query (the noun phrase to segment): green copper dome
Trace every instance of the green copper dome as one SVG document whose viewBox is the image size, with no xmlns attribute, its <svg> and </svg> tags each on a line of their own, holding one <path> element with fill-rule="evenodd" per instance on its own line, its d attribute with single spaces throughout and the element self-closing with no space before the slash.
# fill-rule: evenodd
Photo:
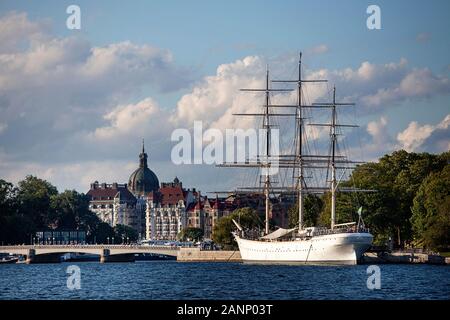
<svg viewBox="0 0 450 320">
<path fill-rule="evenodd" d="M 147 161 L 148 156 L 145 152 L 144 145 L 143 143 L 141 155 L 139 155 L 140 163 L 139 168 L 134 171 L 130 176 L 128 185 L 129 189 L 133 194 L 138 195 L 144 195 L 150 192 L 159 190 L 159 181 L 156 175 L 153 171 L 148 168 Z"/>
</svg>

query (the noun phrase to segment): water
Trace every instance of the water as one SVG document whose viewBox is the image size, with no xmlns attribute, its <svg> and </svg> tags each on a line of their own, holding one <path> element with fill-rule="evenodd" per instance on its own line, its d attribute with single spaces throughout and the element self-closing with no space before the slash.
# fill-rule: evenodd
<svg viewBox="0 0 450 320">
<path fill-rule="evenodd" d="M 81 290 L 68 290 L 66 269 L 72 263 L 29 265 L 22 264 L 12 265 L 0 265 L 0 299 L 450 299 L 450 268 L 446 266 L 420 265 L 381 265 L 381 290 L 369 290 L 366 284 L 368 276 L 366 272 L 368 265 L 346 266 L 292 266 L 248 265 L 237 263 L 181 263 L 174 261 L 147 261 L 132 263 L 112 263 L 102 264 L 95 262 L 85 262 L 76 264 L 81 268 Z"/>
</svg>

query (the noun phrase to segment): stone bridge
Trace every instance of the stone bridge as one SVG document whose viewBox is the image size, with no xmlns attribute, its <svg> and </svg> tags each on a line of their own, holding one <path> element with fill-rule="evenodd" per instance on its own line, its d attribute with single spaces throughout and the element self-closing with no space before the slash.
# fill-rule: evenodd
<svg viewBox="0 0 450 320">
<path fill-rule="evenodd" d="M 178 256 L 179 247 L 161 246 L 124 245 L 18 245 L 16 246 L 0 246 L 0 253 L 6 253 L 18 255 L 23 255 L 27 257 L 27 263 L 54 262 L 59 262 L 60 256 L 66 253 L 80 253 L 95 254 L 100 256 L 100 262 L 119 262 L 134 261 L 134 255 L 145 253 L 172 256 Z"/>
</svg>

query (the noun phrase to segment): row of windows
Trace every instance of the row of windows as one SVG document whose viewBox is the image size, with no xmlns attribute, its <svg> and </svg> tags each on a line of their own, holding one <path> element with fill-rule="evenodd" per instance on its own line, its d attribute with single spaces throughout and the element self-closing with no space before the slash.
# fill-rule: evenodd
<svg viewBox="0 0 450 320">
<path fill-rule="evenodd" d="M 163 217 L 170 216 L 177 216 L 179 215 L 175 212 L 169 212 L 171 213 L 164 212 L 162 213 L 158 212 L 155 214 L 152 215 L 155 216 L 165 216 Z"/>
<path fill-rule="evenodd" d="M 178 231 L 178 228 L 172 228 L 164 227 L 166 228 L 156 227 L 155 230 L 157 232 L 167 231 L 171 231 L 175 232 Z"/>
<path fill-rule="evenodd" d="M 111 196 L 107 197 L 92 197 L 92 200 L 113 200 L 113 197 L 109 197 Z"/>
<path fill-rule="evenodd" d="M 167 220 L 169 219 L 165 220 L 167 219 L 161 220 L 162 219 L 157 219 L 156 218 L 155 223 L 159 224 L 163 223 L 166 224 L 170 223 L 171 224 L 177 224 L 178 222 L 179 221 L 175 219 Z"/>
<path fill-rule="evenodd" d="M 101 204 L 103 205 L 94 205 L 96 204 L 90 206 L 92 207 L 90 208 L 95 209 L 103 209 L 108 208 L 112 209 L 113 207 L 113 205 L 111 204 L 107 205 Z"/>
</svg>

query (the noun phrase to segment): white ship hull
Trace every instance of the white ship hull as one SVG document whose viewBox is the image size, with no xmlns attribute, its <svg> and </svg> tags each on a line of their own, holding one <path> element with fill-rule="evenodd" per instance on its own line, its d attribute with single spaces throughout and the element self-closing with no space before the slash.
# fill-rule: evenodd
<svg viewBox="0 0 450 320">
<path fill-rule="evenodd" d="M 243 261 L 248 263 L 277 263 L 288 264 L 292 263 L 313 264 L 318 264 L 322 263 L 329 264 L 356 264 L 364 253 L 372 244 L 373 236 L 369 233 L 339 233 L 333 234 L 314 236 L 309 239 L 297 239 L 289 241 L 266 241 L 250 240 L 242 238 L 235 234 L 235 238 L 238 244 L 241 256 Z"/>
</svg>

